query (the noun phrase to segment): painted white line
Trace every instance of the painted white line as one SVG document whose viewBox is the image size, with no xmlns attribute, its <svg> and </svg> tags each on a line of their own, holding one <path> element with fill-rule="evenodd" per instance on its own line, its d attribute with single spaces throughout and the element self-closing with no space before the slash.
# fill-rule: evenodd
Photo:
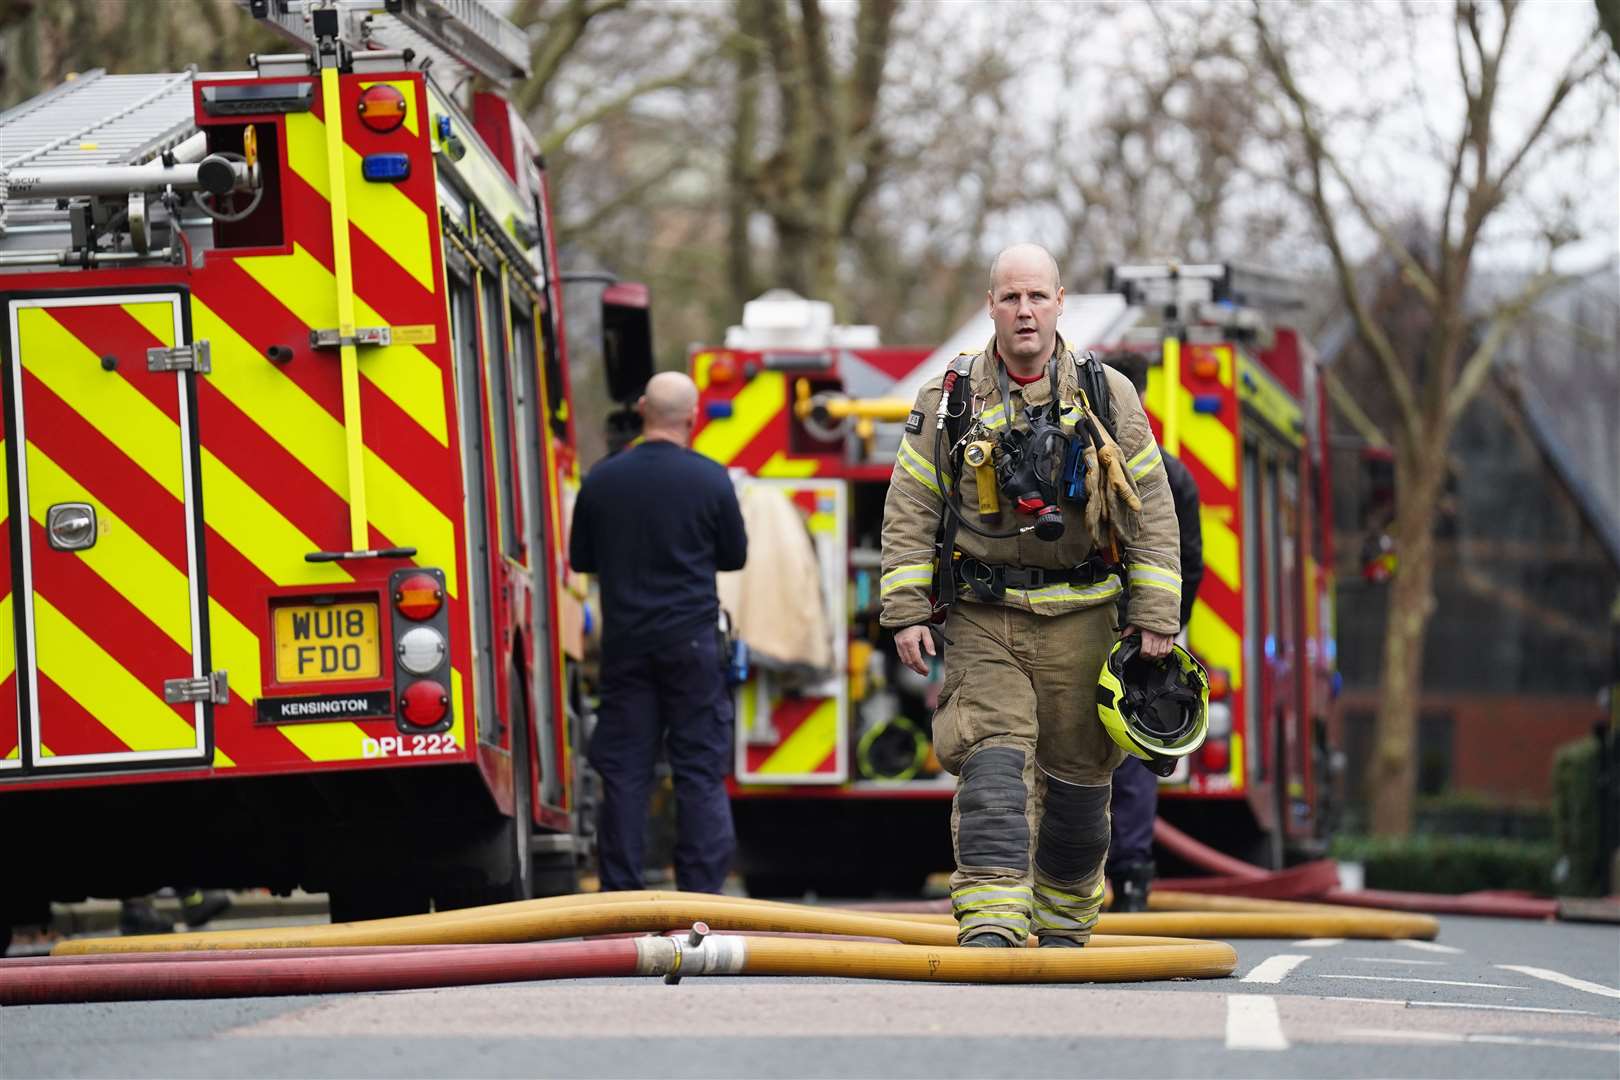
<svg viewBox="0 0 1620 1080">
<path fill-rule="evenodd" d="M 1433 1001 L 1423 1001 L 1345 996 L 1327 996 L 1321 1000 L 1389 1005 L 1405 1008 L 1419 1008 L 1430 1007 L 1523 1012 L 1589 1016 L 1593 1014 L 1588 1011 L 1539 1007 L 1533 1007 L 1475 1003 L 1468 1003 Z"/>
<path fill-rule="evenodd" d="M 1322 948 L 1336 946 L 1344 943 L 1346 939 L 1342 938 L 1311 938 L 1297 941 L 1293 943 L 1295 947 Z"/>
<path fill-rule="evenodd" d="M 1603 1043 L 1584 1041 L 1545 1039 L 1517 1036 L 1411 1031 L 1388 1029 L 1346 1029 L 1343 1033 L 1347 1035 L 1451 1043 L 1475 1043 L 1593 1050 L 1610 1053 L 1620 1053 L 1620 1043 Z"/>
<path fill-rule="evenodd" d="M 1280 1051 L 1289 1049 L 1289 1044 L 1282 1031 L 1275 999 L 1267 995 L 1254 995 L 1228 994 L 1225 1045 L 1227 1049 Z"/>
<path fill-rule="evenodd" d="M 1265 959 L 1258 964 L 1239 981 L 1246 983 L 1279 984 L 1295 968 L 1310 957 L 1300 954 L 1279 954 Z"/>
<path fill-rule="evenodd" d="M 1422 951 L 1451 954 L 1461 954 L 1464 950 L 1458 948 L 1427 941 L 1412 939 L 1397 939 L 1395 943 Z"/>
<path fill-rule="evenodd" d="M 1317 976 L 1321 978 L 1411 983 L 1468 987 L 1523 990 L 1529 988 L 1515 985 L 1459 981 L 1387 976 L 1335 974 Z"/>
<path fill-rule="evenodd" d="M 1620 999 L 1620 990 L 1539 967 L 1497 964 L 1499 968 L 1559 984 L 1574 989 L 1607 997 Z"/>
<path fill-rule="evenodd" d="M 1351 957 L 1350 959 L 1357 962 L 1384 963 L 1408 965 L 1444 966 L 1447 962 L 1427 960 L 1398 958 Z"/>
</svg>

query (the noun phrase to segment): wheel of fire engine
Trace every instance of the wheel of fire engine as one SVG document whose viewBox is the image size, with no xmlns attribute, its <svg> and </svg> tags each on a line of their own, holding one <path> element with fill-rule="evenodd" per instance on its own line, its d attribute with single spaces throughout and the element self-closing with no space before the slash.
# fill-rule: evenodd
<svg viewBox="0 0 1620 1080">
<path fill-rule="evenodd" d="M 483 884 L 439 889 L 435 895 L 436 907 L 445 910 L 528 899 L 533 895 L 532 810 L 531 718 L 530 695 L 521 667 L 515 664 L 508 668 L 510 700 L 518 705 L 511 720 L 512 814 L 510 818 L 500 816 L 491 821 L 477 855 L 484 878 Z M 521 652 L 521 642 L 514 646 L 514 656 Z"/>
<path fill-rule="evenodd" d="M 579 892 L 579 871 L 576 854 L 573 850 L 559 851 L 531 849 L 531 888 L 533 897 L 570 895 Z M 546 837 L 535 837 L 535 843 L 539 844 Z"/>
</svg>

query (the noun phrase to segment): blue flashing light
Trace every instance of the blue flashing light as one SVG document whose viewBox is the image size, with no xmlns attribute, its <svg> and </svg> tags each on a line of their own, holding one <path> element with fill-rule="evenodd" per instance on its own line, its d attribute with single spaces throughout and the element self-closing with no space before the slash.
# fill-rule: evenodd
<svg viewBox="0 0 1620 1080">
<path fill-rule="evenodd" d="M 394 152 L 369 154 L 364 157 L 362 164 L 362 175 L 368 182 L 401 182 L 410 176 L 410 159 L 407 153 Z"/>
<path fill-rule="evenodd" d="M 1220 413 L 1222 405 L 1221 395 L 1216 394 L 1204 394 L 1194 396 L 1193 408 L 1196 413 L 1212 415 Z"/>
<path fill-rule="evenodd" d="M 729 401 L 710 402 L 706 407 L 706 414 L 709 420 L 730 419 L 733 415 L 733 404 Z"/>
<path fill-rule="evenodd" d="M 449 139 L 452 133 L 452 122 L 450 116 L 445 114 L 440 114 L 436 119 L 437 134 L 441 141 Z"/>
</svg>

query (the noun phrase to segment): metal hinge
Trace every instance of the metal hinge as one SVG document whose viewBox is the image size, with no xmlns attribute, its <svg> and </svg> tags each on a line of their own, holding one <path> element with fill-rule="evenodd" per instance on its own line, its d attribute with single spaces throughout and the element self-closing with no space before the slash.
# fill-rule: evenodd
<svg viewBox="0 0 1620 1080">
<path fill-rule="evenodd" d="M 390 326 L 357 327 L 353 339 L 344 339 L 336 329 L 311 330 L 309 340 L 312 348 L 337 348 L 343 345 L 365 345 L 386 346 L 391 344 L 392 336 Z"/>
<path fill-rule="evenodd" d="M 164 680 L 163 689 L 164 701 L 170 704 L 178 704 L 202 702 L 223 705 L 229 703 L 228 674 L 226 670 L 218 670 L 202 677 Z"/>
<path fill-rule="evenodd" d="M 159 373 L 191 371 L 204 375 L 211 371 L 211 353 L 209 340 L 200 340 L 187 345 L 176 346 L 172 348 L 155 347 L 147 349 L 148 372 Z"/>
</svg>

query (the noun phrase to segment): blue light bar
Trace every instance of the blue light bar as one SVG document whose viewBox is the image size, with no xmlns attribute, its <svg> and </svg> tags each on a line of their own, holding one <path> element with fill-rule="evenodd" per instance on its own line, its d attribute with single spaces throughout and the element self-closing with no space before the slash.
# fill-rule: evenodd
<svg viewBox="0 0 1620 1080">
<path fill-rule="evenodd" d="M 706 416 L 711 420 L 730 419 L 733 415 L 733 403 L 729 401 L 710 402 L 706 407 Z"/>
<path fill-rule="evenodd" d="M 362 164 L 362 173 L 365 180 L 373 182 L 401 182 L 410 176 L 410 159 L 406 153 L 391 152 L 365 155 Z"/>
<path fill-rule="evenodd" d="M 1193 403 L 1193 410 L 1198 413 L 1212 415 L 1220 413 L 1223 398 L 1217 394 L 1195 395 Z"/>
</svg>

